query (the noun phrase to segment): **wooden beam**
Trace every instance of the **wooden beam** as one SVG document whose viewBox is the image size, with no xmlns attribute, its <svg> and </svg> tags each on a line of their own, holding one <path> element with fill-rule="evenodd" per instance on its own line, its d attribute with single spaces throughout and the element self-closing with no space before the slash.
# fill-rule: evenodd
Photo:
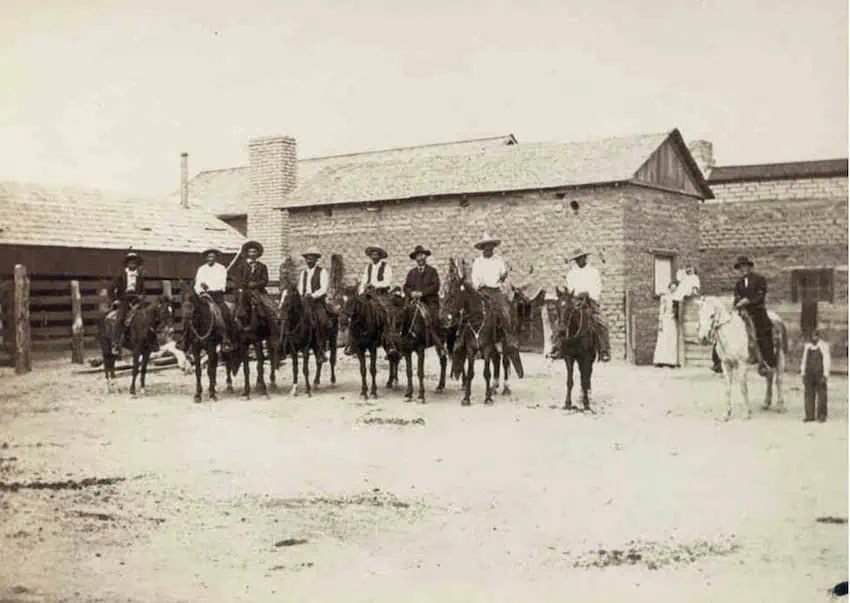
<svg viewBox="0 0 850 603">
<path fill-rule="evenodd" d="M 30 283 L 25 266 L 18 264 L 14 267 L 15 285 L 15 326 L 16 336 L 15 373 L 19 375 L 27 373 L 32 370 L 30 327 Z"/>
<path fill-rule="evenodd" d="M 80 283 L 78 280 L 72 280 L 70 284 L 72 305 L 72 364 L 83 364 L 83 344 L 85 333 L 83 322 Z"/>
<path fill-rule="evenodd" d="M 162 294 L 167 296 L 170 300 L 173 296 L 172 287 L 172 282 L 169 280 L 162 280 Z"/>
</svg>

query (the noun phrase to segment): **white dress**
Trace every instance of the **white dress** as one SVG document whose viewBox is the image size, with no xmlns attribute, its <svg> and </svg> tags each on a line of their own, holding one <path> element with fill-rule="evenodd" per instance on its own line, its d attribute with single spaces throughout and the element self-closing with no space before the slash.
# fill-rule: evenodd
<svg viewBox="0 0 850 603">
<path fill-rule="evenodd" d="M 675 366 L 679 364 L 678 355 L 678 326 L 673 307 L 673 296 L 668 293 L 661 296 L 659 312 L 659 325 L 655 350 L 654 355 L 653 364 L 658 365 L 666 365 Z"/>
</svg>

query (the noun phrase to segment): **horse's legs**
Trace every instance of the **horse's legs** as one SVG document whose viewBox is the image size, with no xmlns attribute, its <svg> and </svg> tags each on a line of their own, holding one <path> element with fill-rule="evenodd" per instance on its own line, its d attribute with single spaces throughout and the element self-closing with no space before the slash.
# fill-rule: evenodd
<svg viewBox="0 0 850 603">
<path fill-rule="evenodd" d="M 727 421 L 731 418 L 732 412 L 732 385 L 735 374 L 738 370 L 732 365 L 727 365 L 721 360 L 725 382 L 726 400 L 726 412 L 722 419 L 722 420 Z"/>
<path fill-rule="evenodd" d="M 209 399 L 212 401 L 217 401 L 216 386 L 218 355 L 215 344 L 213 344 L 208 347 L 207 354 L 208 362 L 207 371 L 209 383 Z"/>
<path fill-rule="evenodd" d="M 498 367 L 498 363 L 494 357 L 492 350 L 484 353 L 484 361 L 483 374 L 485 382 L 485 396 L 484 403 L 488 405 L 493 403 L 491 384 L 491 365 Z"/>
<path fill-rule="evenodd" d="M 272 333 L 267 340 L 269 355 L 269 378 L 271 391 L 277 391 L 276 378 L 276 372 L 279 365 L 279 353 L 275 348 L 275 342 L 279 341 L 276 334 Z"/>
<path fill-rule="evenodd" d="M 435 391 L 436 393 L 440 393 L 445 390 L 446 382 L 447 356 L 440 356 L 439 360 L 440 364 L 440 375 L 438 385 Z"/>
<path fill-rule="evenodd" d="M 463 383 L 464 393 L 462 401 L 462 405 L 467 406 L 471 404 L 471 385 L 474 375 L 474 371 L 475 353 L 468 349 L 464 349 L 465 356 L 465 360 L 467 364 L 465 373 L 463 376 Z"/>
<path fill-rule="evenodd" d="M 407 389 L 404 397 L 409 401 L 412 400 L 413 394 L 413 383 L 412 350 L 406 349 L 404 353 L 404 358 L 406 367 L 407 385 Z"/>
<path fill-rule="evenodd" d="M 371 390 L 370 395 L 372 399 L 378 399 L 376 382 L 377 366 L 377 360 L 378 348 L 377 343 L 372 343 L 370 351 L 370 363 L 371 385 Z"/>
<path fill-rule="evenodd" d="M 151 352 L 150 349 L 145 348 L 142 353 L 141 367 L 140 382 L 141 395 L 145 396 L 146 372 Z"/>
<path fill-rule="evenodd" d="M 235 392 L 233 385 L 233 376 L 234 372 L 232 368 L 232 356 L 233 352 L 227 354 L 223 354 L 222 357 L 225 366 L 226 386 L 226 392 L 230 394 Z"/>
<path fill-rule="evenodd" d="M 313 353 L 316 361 L 316 375 L 313 383 L 314 387 L 319 386 L 321 379 L 321 374 L 323 365 L 323 361 L 318 353 Z"/>
<path fill-rule="evenodd" d="M 256 388 L 261 395 L 268 397 L 267 387 L 264 376 L 264 369 L 265 357 L 262 339 L 255 345 L 257 360 L 257 379 Z"/>
<path fill-rule="evenodd" d="M 202 401 L 202 378 L 201 355 L 201 348 L 199 344 L 196 344 L 193 348 L 196 382 L 196 392 L 194 396 L 194 402 L 199 403 Z"/>
<path fill-rule="evenodd" d="M 296 396 L 298 392 L 298 367 L 299 353 L 297 349 L 293 348 L 293 350 L 290 354 L 290 358 L 292 366 L 292 384 L 291 388 L 290 395 Z"/>
<path fill-rule="evenodd" d="M 744 418 L 749 419 L 752 417 L 752 410 L 750 404 L 748 390 L 748 369 L 745 367 L 739 371 L 740 379 L 740 387 L 742 396 L 742 400 L 746 413 Z M 768 372 L 768 376 L 770 379 L 770 372 Z"/>
<path fill-rule="evenodd" d="M 251 391 L 250 382 L 250 362 L 249 357 L 250 343 L 245 342 L 243 349 L 242 365 L 243 371 L 243 381 L 244 383 L 242 395 L 242 399 L 249 399 Z M 254 344 L 255 352 L 257 347 Z"/>
<path fill-rule="evenodd" d="M 774 373 L 776 384 L 776 394 L 777 400 L 776 411 L 783 414 L 786 410 L 783 389 L 783 376 L 785 365 L 784 352 L 780 352 L 777 356 L 776 368 Z"/>
<path fill-rule="evenodd" d="M 505 354 L 500 354 L 494 346 L 490 353 L 490 362 L 492 365 L 492 388 L 495 392 L 499 389 L 500 381 L 501 361 Z"/>
<path fill-rule="evenodd" d="M 773 387 L 774 371 L 770 369 L 764 377 L 766 382 L 765 397 L 764 402 L 761 409 L 766 411 L 770 409 L 772 404 L 773 392 Z"/>
<path fill-rule="evenodd" d="M 574 408 L 572 403 L 571 394 L 574 382 L 574 358 L 565 355 L 564 360 L 566 368 L 565 402 L 563 408 L 566 410 L 570 410 Z"/>
<path fill-rule="evenodd" d="M 140 368 L 139 355 L 137 354 L 135 349 L 131 349 L 132 357 L 132 377 L 130 389 L 130 395 L 135 397 L 136 393 L 136 388 L 135 388 L 137 376 Z"/>
<path fill-rule="evenodd" d="M 308 346 L 304 351 L 303 364 L 302 369 L 305 385 L 305 390 L 309 398 L 312 394 L 312 388 L 310 383 L 309 368 L 310 346 Z M 317 358 L 317 365 L 318 363 L 318 345 L 312 346 L 314 356 Z"/>
<path fill-rule="evenodd" d="M 419 393 L 418 398 L 421 403 L 425 403 L 425 393 L 424 378 L 425 368 L 424 366 L 426 349 L 421 345 L 416 351 L 417 355 L 418 367 Z"/>
<path fill-rule="evenodd" d="M 361 397 L 364 399 L 368 399 L 368 390 L 366 376 L 367 372 L 366 367 L 366 352 L 365 348 L 361 348 L 357 350 L 357 354 L 359 362 L 362 386 L 361 387 Z"/>
<path fill-rule="evenodd" d="M 582 389 L 582 395 L 583 409 L 587 411 L 591 410 L 590 403 L 591 383 L 591 379 L 593 363 L 593 357 L 592 355 L 588 358 L 582 358 L 579 362 L 580 377 Z"/>
<path fill-rule="evenodd" d="M 336 328 L 333 328 L 329 338 L 329 346 L 330 352 L 329 356 L 330 370 L 331 371 L 330 382 L 334 386 L 336 382 L 335 368 L 337 359 L 337 338 L 338 334 Z"/>
<path fill-rule="evenodd" d="M 503 388 L 501 393 L 504 395 L 509 395 L 512 393 L 511 391 L 509 379 L 510 371 L 510 359 L 508 355 L 502 355 L 502 362 L 504 375 L 503 384 Z"/>
</svg>

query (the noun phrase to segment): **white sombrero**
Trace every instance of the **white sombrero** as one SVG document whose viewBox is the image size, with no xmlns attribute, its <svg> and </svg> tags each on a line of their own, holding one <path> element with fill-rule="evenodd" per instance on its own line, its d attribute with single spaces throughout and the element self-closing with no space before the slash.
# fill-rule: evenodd
<svg viewBox="0 0 850 603">
<path fill-rule="evenodd" d="M 481 240 L 474 244 L 475 248 L 480 250 L 487 246 L 491 246 L 495 247 L 502 243 L 500 239 L 491 236 L 486 231 Z"/>
</svg>

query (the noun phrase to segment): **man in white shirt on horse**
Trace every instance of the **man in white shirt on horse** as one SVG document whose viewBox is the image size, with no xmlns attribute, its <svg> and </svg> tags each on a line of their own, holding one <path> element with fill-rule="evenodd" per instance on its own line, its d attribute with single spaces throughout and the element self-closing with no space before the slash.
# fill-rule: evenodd
<svg viewBox="0 0 850 603">
<path fill-rule="evenodd" d="M 358 289 L 358 294 L 369 293 L 385 312 L 387 319 L 387 335 L 388 346 L 393 348 L 394 344 L 390 335 L 396 332 L 396 310 L 389 296 L 392 285 L 392 267 L 388 260 L 388 254 L 385 249 L 377 245 L 373 245 L 365 248 L 365 254 L 372 260 L 365 267 Z M 344 351 L 345 355 L 353 355 L 351 336 L 349 331 L 349 339 Z"/>
<path fill-rule="evenodd" d="M 210 304 L 218 331 L 222 339 L 221 349 L 224 354 L 231 351 L 233 346 L 230 335 L 232 328 L 232 318 L 230 310 L 224 299 L 227 283 L 227 269 L 217 261 L 221 253 L 218 249 L 211 248 L 202 252 L 207 262 L 199 267 L 195 275 L 194 290 L 200 296 L 207 295 L 214 303 Z"/>
<path fill-rule="evenodd" d="M 471 273 L 472 286 L 489 299 L 498 313 L 500 324 L 504 334 L 506 348 L 507 347 L 518 351 L 518 345 L 513 330 L 510 305 L 503 289 L 503 285 L 508 275 L 508 270 L 503 258 L 494 254 L 495 249 L 502 241 L 485 233 L 482 239 L 473 246 L 481 252 L 481 256 L 474 260 Z"/>
<path fill-rule="evenodd" d="M 567 289 L 575 296 L 583 296 L 587 298 L 591 308 L 594 331 L 599 347 L 599 360 L 607 363 L 610 359 L 610 347 L 608 329 L 600 314 L 600 302 L 602 286 L 600 273 L 595 267 L 588 264 L 587 259 L 590 254 L 577 247 L 564 259 L 568 263 L 575 260 L 575 265 L 567 274 Z M 565 333 L 559 331 L 555 335 L 553 346 L 550 356 L 554 359 L 560 358 L 561 349 L 561 340 Z"/>
<path fill-rule="evenodd" d="M 315 317 L 319 334 L 319 356 L 323 362 L 327 360 L 326 349 L 330 324 L 326 302 L 329 283 L 329 272 L 317 263 L 321 257 L 321 253 L 316 247 L 311 247 L 301 255 L 305 260 L 306 266 L 299 275 L 298 284 L 298 290 L 305 302 Z"/>
</svg>

